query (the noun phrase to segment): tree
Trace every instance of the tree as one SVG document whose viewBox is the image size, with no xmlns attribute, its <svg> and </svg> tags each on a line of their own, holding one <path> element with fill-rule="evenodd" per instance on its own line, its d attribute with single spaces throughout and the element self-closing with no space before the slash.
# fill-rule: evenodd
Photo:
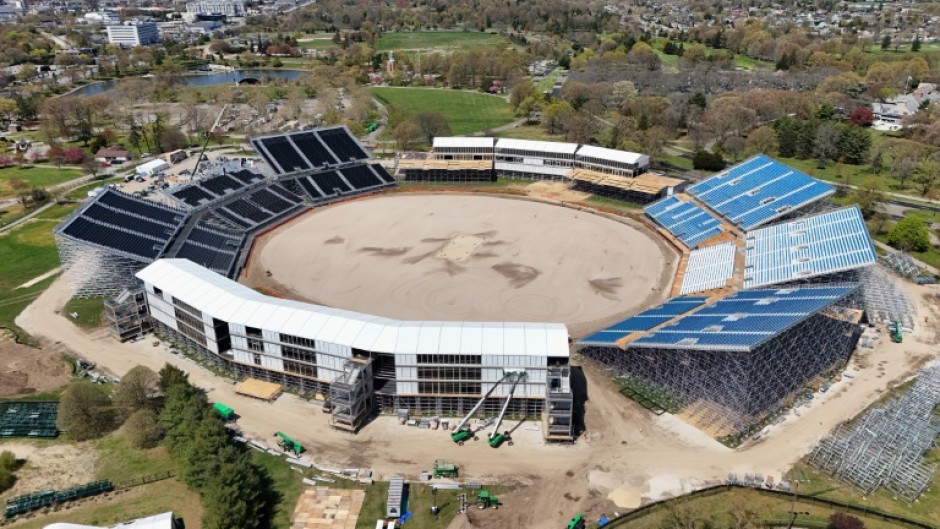
<svg viewBox="0 0 940 529">
<path fill-rule="evenodd" d="M 391 132 L 396 142 L 397 150 L 401 152 L 405 152 L 411 150 L 416 142 L 421 138 L 422 132 L 414 122 L 410 121 L 404 121 L 396 126 Z"/>
<path fill-rule="evenodd" d="M 561 131 L 566 120 L 573 115 L 574 110 L 570 104 L 565 101 L 559 100 L 553 102 L 545 107 L 542 113 L 542 124 L 547 130 L 549 134 L 556 134 Z"/>
<path fill-rule="evenodd" d="M 762 126 L 751 131 L 745 141 L 745 148 L 747 153 L 754 154 L 762 153 L 772 155 L 777 154 L 778 146 L 777 135 L 773 128 L 769 126 Z"/>
<path fill-rule="evenodd" d="M 923 197 L 933 193 L 938 182 L 940 182 L 940 162 L 932 158 L 926 158 L 915 166 L 912 180 L 920 192 Z"/>
<path fill-rule="evenodd" d="M 10 451 L 0 452 L 0 493 L 1 493 L 10 488 L 15 484 L 16 478 L 14 474 L 15 471 L 22 466 L 23 461 L 17 459 L 14 453 Z"/>
<path fill-rule="evenodd" d="M 746 140 L 739 136 L 732 136 L 724 141 L 721 146 L 723 151 L 729 155 L 732 161 L 736 161 L 739 160 L 741 155 L 745 148 Z"/>
<path fill-rule="evenodd" d="M 858 126 L 850 125 L 842 127 L 841 134 L 838 139 L 838 150 L 843 162 L 855 165 L 859 165 L 865 163 L 869 158 L 869 153 L 872 142 L 872 138 L 869 130 Z"/>
<path fill-rule="evenodd" d="M 114 425 L 114 416 L 110 401 L 107 396 L 90 382 L 85 380 L 71 383 L 63 394 L 59 404 L 57 422 L 59 428 L 68 432 L 73 439 L 80 441 L 100 437 L 110 432 Z"/>
<path fill-rule="evenodd" d="M 864 529 L 865 525 L 860 519 L 845 513 L 835 513 L 830 516 L 828 526 L 829 529 Z"/>
<path fill-rule="evenodd" d="M 909 252 L 920 252 L 927 251 L 930 246 L 929 232 L 924 221 L 918 217 L 906 216 L 895 224 L 889 231 L 887 239 L 888 244 L 902 251 Z"/>
<path fill-rule="evenodd" d="M 254 528 L 264 526 L 266 506 L 265 492 L 271 488 L 266 474 L 252 463 L 247 453 L 232 446 L 226 446 L 215 456 L 224 462 L 208 485 L 204 496 L 205 510 L 201 526 L 207 529 L 228 529 L 234 527 Z"/>
<path fill-rule="evenodd" d="M 82 168 L 92 175 L 93 179 L 96 179 L 101 166 L 99 162 L 93 158 L 90 157 L 83 160 L 82 164 Z"/>
<path fill-rule="evenodd" d="M 922 46 L 922 42 L 919 36 L 916 36 L 912 42 L 911 49 L 912 52 L 918 52 L 920 51 Z"/>
<path fill-rule="evenodd" d="M 16 115 L 18 108 L 15 100 L 8 98 L 0 98 L 0 119 L 2 119 L 4 123 L 9 123 Z"/>
<path fill-rule="evenodd" d="M 892 41 L 891 37 L 888 35 L 884 35 L 881 42 L 881 48 L 883 51 L 888 49 L 891 45 L 891 41 Z"/>
<path fill-rule="evenodd" d="M 697 170 L 715 171 L 719 171 L 725 168 L 726 164 L 722 156 L 717 153 L 713 153 L 703 150 L 695 151 L 693 158 L 693 168 Z"/>
<path fill-rule="evenodd" d="M 127 372 L 121 379 L 114 396 L 114 405 L 119 415 L 124 420 L 139 410 L 155 410 L 158 406 L 157 398 L 159 394 L 159 376 L 147 367 L 138 365 Z"/>
<path fill-rule="evenodd" d="M 839 155 L 839 148 L 838 144 L 841 134 L 840 130 L 836 124 L 831 122 L 824 122 L 817 128 L 814 152 L 816 158 L 822 162 L 830 160 L 836 160 Z"/>
<path fill-rule="evenodd" d="M 849 120 L 851 124 L 862 127 L 867 127 L 871 126 L 874 120 L 874 115 L 872 110 L 868 107 L 857 107 L 850 113 Z"/>
<path fill-rule="evenodd" d="M 159 371 L 158 375 L 159 379 L 158 384 L 161 393 L 166 394 L 172 386 L 179 385 L 188 385 L 188 374 L 176 367 L 168 363 Z"/>
<path fill-rule="evenodd" d="M 588 143 L 593 135 L 595 122 L 590 116 L 582 112 L 578 112 L 565 121 L 563 128 L 566 140 L 573 143 Z"/>
<path fill-rule="evenodd" d="M 133 447 L 140 449 L 147 449 L 155 447 L 159 442 L 163 435 L 162 429 L 158 426 L 156 413 L 149 409 L 139 409 L 128 417 L 123 427 L 125 434 Z"/>
<path fill-rule="evenodd" d="M 434 111 L 425 111 L 415 115 L 412 120 L 417 127 L 428 144 L 432 144 L 434 136 L 446 136 L 451 134 L 451 128 L 446 118 L 442 113 Z"/>
<path fill-rule="evenodd" d="M 884 195 L 877 187 L 870 185 L 861 186 L 855 189 L 852 196 L 853 201 L 857 204 L 864 218 L 869 219 L 873 217 L 878 211 L 882 202 L 884 201 Z"/>
<path fill-rule="evenodd" d="M 171 127 L 164 129 L 159 141 L 161 148 L 164 152 L 171 152 L 187 146 L 188 142 L 186 137 L 178 127 Z"/>
</svg>

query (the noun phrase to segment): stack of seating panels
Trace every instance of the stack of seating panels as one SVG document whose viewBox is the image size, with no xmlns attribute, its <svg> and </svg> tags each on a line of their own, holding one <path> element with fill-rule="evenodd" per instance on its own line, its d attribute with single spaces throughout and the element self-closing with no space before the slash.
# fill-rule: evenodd
<svg viewBox="0 0 940 529">
<path fill-rule="evenodd" d="M 334 165 L 338 163 L 336 159 L 325 147 L 315 133 L 311 132 L 301 132 L 290 135 L 292 141 L 296 147 L 307 159 L 312 164 L 317 168 L 327 165 Z"/>
<path fill-rule="evenodd" d="M 204 221 L 199 221 L 189 233 L 186 239 L 173 257 L 187 259 L 226 276 L 229 276 L 236 262 L 245 237 L 244 233 L 231 232 L 215 227 Z"/>
<path fill-rule="evenodd" d="M 385 183 L 390 184 L 394 183 L 396 181 L 381 164 L 370 164 L 373 170 Z"/>
<path fill-rule="evenodd" d="M 357 160 L 365 160 L 369 158 L 368 154 L 361 147 L 354 137 L 353 138 L 345 127 L 335 127 L 315 131 L 320 138 L 330 149 L 342 163 Z"/>
<path fill-rule="evenodd" d="M 187 216 L 183 213 L 150 201 L 126 195 L 111 189 L 104 191 L 60 228 L 62 234 L 72 238 L 148 259 L 156 258 L 168 245 L 170 241 L 180 229 Z"/>
<path fill-rule="evenodd" d="M 340 169 L 340 171 L 348 182 L 356 189 L 365 189 L 384 185 L 385 184 L 372 170 L 369 165 L 356 165 Z"/>
<path fill-rule="evenodd" d="M 255 140 L 256 149 L 261 153 L 272 168 L 280 174 L 313 169 L 304 159 L 299 153 L 289 139 L 285 136 L 277 136 Z M 258 148 L 258 142 L 264 149 Z M 265 149 L 269 155 L 265 154 Z"/>
</svg>

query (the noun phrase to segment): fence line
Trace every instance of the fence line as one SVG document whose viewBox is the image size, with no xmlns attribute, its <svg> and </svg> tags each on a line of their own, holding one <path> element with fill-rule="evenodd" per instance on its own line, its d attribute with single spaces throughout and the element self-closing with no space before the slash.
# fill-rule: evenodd
<svg viewBox="0 0 940 529">
<path fill-rule="evenodd" d="M 622 524 L 642 517 L 657 509 L 666 507 L 672 504 L 680 504 L 694 499 L 712 496 L 737 489 L 752 490 L 758 493 L 775 497 L 782 500 L 793 500 L 841 510 L 899 524 L 903 526 L 919 529 L 938 529 L 934 526 L 926 523 L 887 513 L 878 509 L 860 506 L 840 501 L 821 498 L 814 496 L 796 493 L 756 488 L 739 485 L 726 484 L 709 487 L 692 492 L 688 494 L 655 502 L 645 505 L 611 520 L 605 527 L 615 528 Z"/>
</svg>

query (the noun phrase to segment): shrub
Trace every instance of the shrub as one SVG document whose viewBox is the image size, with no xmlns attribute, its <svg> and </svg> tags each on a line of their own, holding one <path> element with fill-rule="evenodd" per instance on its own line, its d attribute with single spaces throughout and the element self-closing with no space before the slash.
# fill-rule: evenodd
<svg viewBox="0 0 940 529">
<path fill-rule="evenodd" d="M 703 150 L 699 150 L 694 155 L 693 160 L 693 168 L 697 170 L 714 171 L 722 171 L 726 166 L 725 160 L 724 160 L 720 153 L 712 153 Z"/>
<path fill-rule="evenodd" d="M 853 516 L 843 513 L 836 513 L 830 516 L 828 527 L 830 529 L 864 529 L 865 525 L 861 520 Z"/>
<path fill-rule="evenodd" d="M 70 384 L 63 395 L 59 404 L 57 421 L 59 428 L 68 432 L 75 440 L 80 441 L 100 437 L 111 431 L 114 426 L 114 415 L 109 398 L 88 381 L 79 381 Z"/>
<path fill-rule="evenodd" d="M 132 446 L 139 449 L 147 449 L 155 447 L 159 442 L 163 436 L 163 430 L 158 426 L 156 413 L 149 409 L 139 409 L 129 416 L 124 425 L 124 430 L 125 434 Z"/>
<path fill-rule="evenodd" d="M 924 221 L 916 217 L 908 216 L 900 220 L 890 229 L 887 240 L 890 245 L 902 251 L 911 252 L 922 252 L 928 250 L 930 246 L 929 232 Z"/>
</svg>

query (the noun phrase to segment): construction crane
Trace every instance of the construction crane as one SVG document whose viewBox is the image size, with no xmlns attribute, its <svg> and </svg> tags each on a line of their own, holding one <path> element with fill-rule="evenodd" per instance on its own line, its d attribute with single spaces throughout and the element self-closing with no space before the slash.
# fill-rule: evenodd
<svg viewBox="0 0 940 529">
<path fill-rule="evenodd" d="M 499 429 L 510 404 L 517 385 L 525 376 L 525 372 L 512 373 L 513 381 L 508 395 L 505 400 L 498 416 L 488 437 L 488 444 L 494 448 L 498 448 L 507 438 L 511 447 L 513 443 L 507 432 L 503 433 L 499 433 Z"/>
<path fill-rule="evenodd" d="M 278 431 L 274 435 L 278 437 L 278 446 L 285 451 L 293 451 L 295 455 L 300 455 L 304 450 L 303 445 L 282 432 Z"/>
<path fill-rule="evenodd" d="M 471 410 L 457 425 L 454 431 L 451 435 L 452 440 L 459 445 L 463 445 L 465 441 L 471 438 L 477 439 L 475 434 L 467 425 L 472 417 L 502 382 L 513 374 L 510 372 L 505 372 L 503 375 L 474 406 Z"/>
</svg>

